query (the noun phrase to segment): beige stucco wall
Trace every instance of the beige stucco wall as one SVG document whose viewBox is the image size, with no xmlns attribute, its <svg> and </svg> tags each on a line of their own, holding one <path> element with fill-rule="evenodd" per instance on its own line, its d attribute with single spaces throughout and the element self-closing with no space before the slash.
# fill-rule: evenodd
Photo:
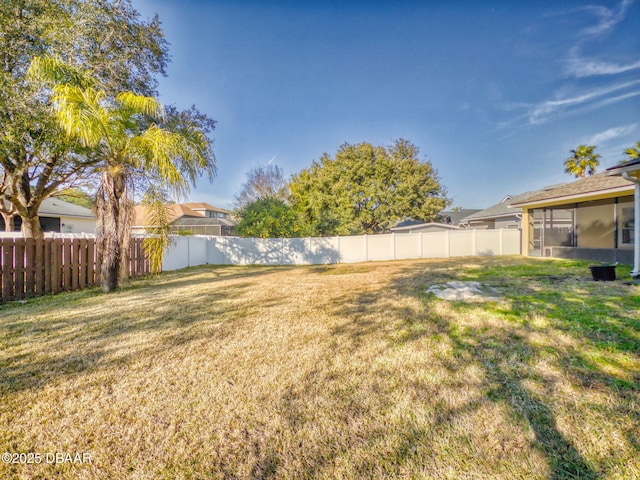
<svg viewBox="0 0 640 480">
<path fill-rule="evenodd" d="M 61 229 L 61 233 L 84 233 L 95 234 L 96 230 L 96 220 L 92 218 L 69 217 L 64 216 L 60 217 Z"/>
</svg>

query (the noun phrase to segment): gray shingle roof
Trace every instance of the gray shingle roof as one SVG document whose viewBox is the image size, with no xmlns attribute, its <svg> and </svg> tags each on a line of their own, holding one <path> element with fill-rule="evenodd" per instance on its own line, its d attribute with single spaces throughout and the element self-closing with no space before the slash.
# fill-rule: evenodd
<svg viewBox="0 0 640 480">
<path fill-rule="evenodd" d="M 584 197 L 591 195 L 609 192 L 627 191 L 633 191 L 633 183 L 619 176 L 612 176 L 604 173 L 600 173 L 569 183 L 547 190 L 539 192 L 531 197 L 511 202 L 516 207 L 528 206 L 537 203 L 542 203 L 552 201 L 574 201 Z"/>
<path fill-rule="evenodd" d="M 38 215 L 43 216 L 68 216 L 72 217 L 95 218 L 95 216 L 91 210 L 84 207 L 67 202 L 51 196 L 43 201 L 38 211 Z"/>
<path fill-rule="evenodd" d="M 502 217 L 515 215 L 522 212 L 522 208 L 510 208 L 509 206 L 516 202 L 525 200 L 539 193 L 541 191 L 531 191 L 519 195 L 511 196 L 507 196 L 502 202 L 475 213 L 466 217 L 459 222 L 464 225 L 470 221 L 476 221 L 492 219 Z"/>
</svg>

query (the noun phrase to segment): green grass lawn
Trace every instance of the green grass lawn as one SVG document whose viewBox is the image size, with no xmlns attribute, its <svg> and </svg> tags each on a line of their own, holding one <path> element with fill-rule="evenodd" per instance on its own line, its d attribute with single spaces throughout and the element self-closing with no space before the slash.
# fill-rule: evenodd
<svg viewBox="0 0 640 480">
<path fill-rule="evenodd" d="M 347 265 L 282 267 L 200 267 L 134 281 L 129 288 L 111 295 L 92 290 L 0 305 L 0 452 L 31 454 L 32 464 L 0 464 L 0 478 L 173 479 L 246 478 L 629 479 L 640 478 L 640 286 L 626 285 L 629 269 L 619 266 L 617 282 L 593 282 L 585 262 L 542 260 L 508 257 L 388 262 Z M 500 291 L 500 300 L 477 303 L 447 302 L 425 292 L 430 286 L 452 280 L 479 281 Z M 53 462 L 47 453 L 89 454 L 92 462 Z"/>
</svg>

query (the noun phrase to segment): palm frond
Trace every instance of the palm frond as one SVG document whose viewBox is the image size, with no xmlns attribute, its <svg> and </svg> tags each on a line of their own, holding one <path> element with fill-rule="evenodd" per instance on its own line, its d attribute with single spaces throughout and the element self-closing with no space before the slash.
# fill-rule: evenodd
<svg viewBox="0 0 640 480">
<path fill-rule="evenodd" d="M 150 116 L 159 119 L 164 118 L 164 109 L 161 103 L 156 98 L 136 94 L 132 92 L 123 92 L 117 95 L 116 99 L 119 104 L 135 112 Z"/>
<path fill-rule="evenodd" d="M 171 242 L 169 235 L 169 214 L 168 199 L 165 192 L 160 188 L 152 186 L 145 193 L 142 200 L 142 206 L 144 207 L 149 227 L 146 228 L 147 235 L 143 241 L 143 247 L 146 255 L 149 260 L 152 273 L 156 273 L 161 271 L 165 251 L 170 246 Z"/>
<path fill-rule="evenodd" d="M 109 121 L 109 111 L 101 104 L 104 100 L 104 91 L 91 88 L 83 88 L 73 85 L 64 84 L 54 87 L 53 103 L 57 118 L 62 127 L 70 137 L 79 139 L 84 146 L 96 146 L 105 135 L 105 126 Z"/>
<path fill-rule="evenodd" d="M 146 131 L 131 140 L 131 148 L 140 156 L 142 163 L 141 167 L 151 176 L 161 183 L 163 187 L 173 191 L 176 195 L 184 196 L 188 190 L 189 184 L 194 183 L 200 163 L 200 151 L 187 139 L 181 135 L 161 128 L 156 125 L 151 125 Z"/>
<path fill-rule="evenodd" d="M 625 150 L 624 153 L 629 157 L 628 160 L 633 160 L 639 158 L 640 158 L 640 141 L 638 141 L 635 147 L 631 147 Z"/>
<path fill-rule="evenodd" d="M 34 57 L 27 72 L 27 78 L 31 81 L 37 81 L 52 85 L 74 85 L 80 87 L 91 87 L 95 84 L 95 80 L 88 72 L 83 74 L 79 69 L 63 61 L 59 57 L 53 56 L 46 56 L 42 57 Z"/>
</svg>

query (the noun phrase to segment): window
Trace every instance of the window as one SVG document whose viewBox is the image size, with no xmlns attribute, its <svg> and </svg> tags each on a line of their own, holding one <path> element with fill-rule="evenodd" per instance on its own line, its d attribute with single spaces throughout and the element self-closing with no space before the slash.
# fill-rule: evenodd
<svg viewBox="0 0 640 480">
<path fill-rule="evenodd" d="M 619 230 L 618 241 L 620 246 L 632 246 L 634 243 L 634 210 L 633 203 L 630 202 L 618 203 L 618 220 Z"/>
</svg>

